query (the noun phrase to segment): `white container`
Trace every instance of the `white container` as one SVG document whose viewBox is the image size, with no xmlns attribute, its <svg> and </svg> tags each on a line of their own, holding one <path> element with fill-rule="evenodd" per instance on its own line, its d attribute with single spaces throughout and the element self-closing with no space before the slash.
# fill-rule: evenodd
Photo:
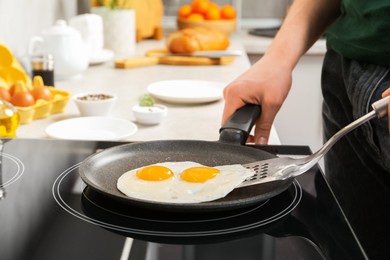
<svg viewBox="0 0 390 260">
<path fill-rule="evenodd" d="M 72 98 L 77 107 L 79 111 L 81 116 L 109 116 L 113 108 L 116 101 L 117 97 L 116 95 L 109 93 L 105 93 L 98 92 L 94 93 L 80 93 L 73 96 Z M 103 99 L 97 97 L 106 97 Z"/>
<path fill-rule="evenodd" d="M 85 45 L 82 39 L 80 32 L 73 28 L 67 25 L 66 21 L 62 20 L 58 20 L 55 24 L 46 30 L 43 31 L 40 36 L 35 36 L 31 38 L 28 47 L 28 53 L 30 57 L 38 55 L 53 55 L 54 59 L 54 70 L 55 78 L 60 80 L 63 79 L 69 79 L 81 77 L 81 73 L 87 69 L 89 64 L 89 56 Z"/>
<path fill-rule="evenodd" d="M 88 48 L 87 50 L 90 56 L 91 56 L 102 51 L 104 44 L 103 22 L 102 17 L 96 14 L 87 13 L 79 15 L 72 17 L 69 21 L 69 25 L 78 30 L 81 34 L 82 38 L 84 42 Z"/>
<path fill-rule="evenodd" d="M 92 8 L 92 12 L 101 16 L 103 20 L 104 36 L 104 48 L 108 49 L 113 51 L 117 57 L 120 56 L 126 56 L 134 54 L 136 45 L 136 36 L 135 11 L 132 9 L 118 9 L 112 10 L 108 8 L 103 7 Z"/>
<path fill-rule="evenodd" d="M 156 104 L 152 107 L 140 106 L 138 105 L 134 106 L 132 110 L 134 115 L 136 119 L 140 124 L 151 125 L 159 124 L 167 115 L 168 114 L 168 110 L 166 106 L 158 104 Z"/>
</svg>

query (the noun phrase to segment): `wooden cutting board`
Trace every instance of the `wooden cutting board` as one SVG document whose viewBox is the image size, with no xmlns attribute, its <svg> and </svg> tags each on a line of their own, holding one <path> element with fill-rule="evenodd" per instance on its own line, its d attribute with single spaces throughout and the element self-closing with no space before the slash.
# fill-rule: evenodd
<svg viewBox="0 0 390 260">
<path fill-rule="evenodd" d="M 222 65 L 230 63 L 234 61 L 235 57 L 225 57 L 215 58 L 203 57 L 199 57 L 180 55 L 174 55 L 165 49 L 154 49 L 147 51 L 143 57 L 133 57 L 125 59 L 117 60 L 115 62 L 115 68 L 132 68 L 146 66 L 161 64 L 170 65 L 185 65 L 194 66 L 217 65 Z"/>
</svg>

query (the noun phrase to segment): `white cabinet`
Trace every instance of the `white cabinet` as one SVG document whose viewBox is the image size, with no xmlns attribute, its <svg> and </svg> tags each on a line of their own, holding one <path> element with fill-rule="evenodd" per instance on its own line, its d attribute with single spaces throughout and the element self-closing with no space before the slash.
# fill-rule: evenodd
<svg viewBox="0 0 390 260">
<path fill-rule="evenodd" d="M 317 150 L 322 144 L 322 118 L 321 114 L 322 108 L 321 81 L 321 71 L 323 56 L 316 56 L 307 55 L 302 57 L 293 73 L 293 82 L 292 87 L 288 96 L 277 116 L 274 123 L 282 143 L 284 144 L 305 145 L 309 145 L 313 151 Z"/>
</svg>

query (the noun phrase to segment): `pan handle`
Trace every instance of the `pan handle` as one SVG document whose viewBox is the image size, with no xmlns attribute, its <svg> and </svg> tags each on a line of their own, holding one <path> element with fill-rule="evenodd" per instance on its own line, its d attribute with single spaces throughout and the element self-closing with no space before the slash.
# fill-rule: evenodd
<svg viewBox="0 0 390 260">
<path fill-rule="evenodd" d="M 246 104 L 246 105 L 238 109 L 227 121 L 219 130 L 220 134 L 219 139 L 220 142 L 229 143 L 239 144 L 244 145 L 256 120 L 260 115 L 261 111 L 261 107 L 259 105 L 251 104 Z"/>
</svg>

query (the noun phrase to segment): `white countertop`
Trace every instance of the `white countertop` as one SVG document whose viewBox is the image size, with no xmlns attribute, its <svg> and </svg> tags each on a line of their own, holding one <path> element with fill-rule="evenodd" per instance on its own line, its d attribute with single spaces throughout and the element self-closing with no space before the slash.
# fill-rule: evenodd
<svg viewBox="0 0 390 260">
<path fill-rule="evenodd" d="M 193 105 L 186 105 L 166 103 L 156 100 L 168 107 L 168 115 L 159 125 L 149 126 L 142 125 L 137 123 L 132 113 L 132 107 L 137 103 L 140 96 L 147 93 L 146 88 L 150 83 L 163 80 L 182 79 L 207 80 L 228 83 L 235 78 L 250 66 L 247 55 L 242 55 L 229 64 L 220 66 L 183 66 L 159 65 L 129 69 L 114 69 L 112 61 L 100 65 L 92 66 L 85 71 L 79 80 L 56 81 L 56 88 L 62 89 L 74 94 L 87 91 L 106 91 L 118 94 L 118 99 L 111 116 L 132 121 L 138 125 L 138 131 L 125 140 L 130 141 L 145 141 L 167 139 L 188 139 L 214 141 L 218 140 L 221 117 L 224 103 L 222 99 L 212 103 Z M 47 126 L 58 121 L 79 116 L 79 112 L 71 99 L 63 113 L 53 115 L 47 118 L 34 120 L 28 124 L 20 125 L 17 131 L 17 138 L 39 138 L 46 139 L 50 138 L 44 131 Z M 141 56 L 149 49 L 163 47 L 164 41 L 145 40 L 137 44 L 136 55 Z M 239 39 L 232 37 L 230 49 L 243 49 L 243 45 Z M 270 138 L 270 144 L 280 144 L 279 138 L 274 128 Z"/>
</svg>

